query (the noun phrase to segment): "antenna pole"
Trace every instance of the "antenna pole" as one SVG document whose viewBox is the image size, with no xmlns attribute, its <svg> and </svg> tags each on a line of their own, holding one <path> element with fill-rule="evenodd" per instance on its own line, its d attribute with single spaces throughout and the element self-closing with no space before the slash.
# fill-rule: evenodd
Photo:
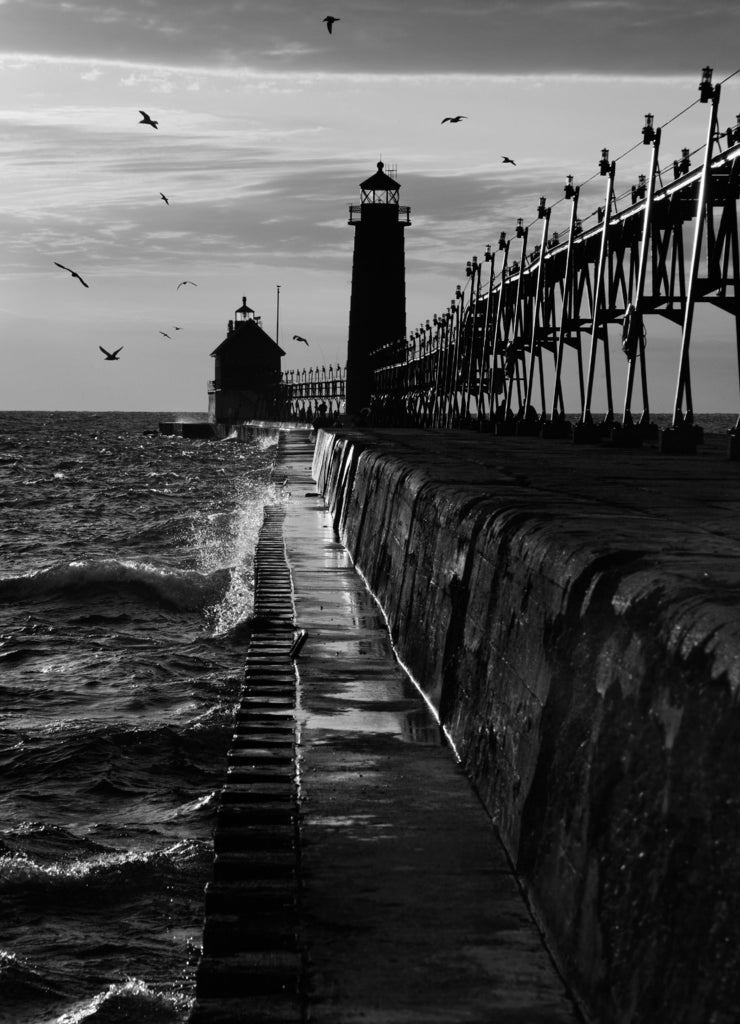
<svg viewBox="0 0 740 1024">
<path fill-rule="evenodd" d="M 276 336 L 275 341 L 279 346 L 279 325 L 280 303 L 280 292 L 281 286 L 277 284 L 276 289 Z"/>
</svg>

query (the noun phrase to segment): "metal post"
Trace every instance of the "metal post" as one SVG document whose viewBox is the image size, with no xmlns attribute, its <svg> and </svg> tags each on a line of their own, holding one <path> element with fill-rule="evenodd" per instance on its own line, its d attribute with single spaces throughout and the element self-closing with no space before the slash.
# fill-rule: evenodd
<svg viewBox="0 0 740 1024">
<path fill-rule="evenodd" d="M 480 295 L 480 278 L 482 266 L 475 257 L 472 263 L 471 286 L 471 300 L 469 308 L 470 326 L 470 340 L 467 371 L 465 386 L 464 417 L 465 422 L 469 423 L 471 414 L 470 410 L 473 364 L 477 335 L 478 308 Z M 482 374 L 482 364 L 483 358 L 482 353 L 480 362 Z M 479 406 L 476 411 L 479 417 Z"/>
<path fill-rule="evenodd" d="M 703 233 L 706 217 L 714 140 L 717 130 L 717 115 L 721 90 L 719 84 L 713 88 L 706 146 L 697 202 L 697 212 L 683 325 L 681 351 L 672 423 L 674 430 L 684 425 L 690 428 L 693 422 L 693 413 L 690 374 L 689 351 L 699 271 Z M 686 417 L 680 409 L 685 395 L 686 401 Z"/>
<path fill-rule="evenodd" d="M 477 400 L 478 414 L 478 428 L 481 432 L 483 428 L 483 417 L 482 413 L 485 371 L 484 365 L 488 356 L 488 341 L 490 333 L 494 271 L 494 258 L 489 246 L 484 260 L 490 263 L 490 273 L 481 351 L 480 375 Z M 489 359 L 489 417 L 492 418 L 492 408 L 493 402 L 492 393 L 491 362 Z"/>
<path fill-rule="evenodd" d="M 615 165 L 613 161 L 609 167 L 607 175 L 604 214 L 600 250 L 596 273 L 593 302 L 591 336 L 587 377 L 586 392 L 580 421 L 581 435 L 592 427 L 591 407 L 600 316 L 604 302 L 604 270 L 606 259 L 611 210 L 614 190 Z M 611 419 L 613 413 L 610 378 L 608 381 L 607 395 L 608 401 L 607 418 Z"/>
<path fill-rule="evenodd" d="M 450 401 L 448 410 L 447 429 L 453 428 L 455 416 L 458 412 L 457 389 L 462 327 L 462 315 L 464 307 L 464 291 L 455 305 L 453 317 L 455 321 L 454 338 L 454 357 L 451 361 L 451 378 L 448 383 L 448 389 L 450 393 Z"/>
<path fill-rule="evenodd" d="M 527 376 L 527 384 L 524 405 L 524 416 L 526 421 L 531 403 L 534 373 L 535 353 L 535 348 L 541 364 L 541 352 L 538 339 L 538 329 L 542 296 L 542 289 L 544 274 L 544 266 L 551 208 L 547 207 L 544 212 L 542 233 L 536 280 L 533 315 L 530 344 L 530 359 Z"/>
<path fill-rule="evenodd" d="M 565 338 L 568 330 L 568 323 L 571 318 L 571 295 L 573 280 L 573 252 L 574 236 L 580 188 L 575 186 L 572 198 L 567 252 L 560 323 L 556 357 L 555 381 L 551 414 L 551 419 L 554 423 L 559 412 L 564 417 L 564 402 L 562 393 L 561 378 Z M 583 375 L 579 372 L 580 398 L 582 407 L 584 399 Z"/>
<path fill-rule="evenodd" d="M 499 408 L 505 405 L 505 395 L 503 402 L 499 402 L 496 387 L 496 373 L 499 356 L 498 352 L 501 320 L 503 315 L 504 295 L 506 273 L 508 264 L 509 244 L 507 240 L 503 250 L 503 261 L 497 293 L 497 299 L 490 360 L 491 368 L 490 386 L 491 390 L 491 418 L 492 422 Z M 489 289 L 490 296 L 493 290 Z M 502 371 L 504 362 L 502 358 Z M 493 276 L 493 264 L 492 266 L 492 278 Z"/>
<path fill-rule="evenodd" d="M 276 286 L 277 291 L 276 300 L 276 336 L 275 341 L 279 346 L 279 322 L 280 300 L 280 293 L 281 285 Z"/>
<path fill-rule="evenodd" d="M 441 389 L 443 382 L 443 372 L 442 368 L 443 352 L 443 341 L 446 337 L 447 312 L 442 317 L 438 322 L 437 339 L 436 380 L 434 394 L 432 414 L 432 425 L 439 428 L 442 424 L 442 398 Z"/>
<path fill-rule="evenodd" d="M 522 242 L 520 254 L 519 268 L 516 291 L 513 325 L 511 344 L 516 347 L 517 341 L 516 337 L 517 323 L 517 318 L 520 308 L 521 292 L 524 274 L 524 263 L 526 256 L 526 251 L 528 235 L 528 228 L 522 228 Z M 507 390 L 505 413 L 507 418 L 511 411 L 511 403 L 514 379 L 513 373 L 509 378 Z M 518 362 L 518 354 L 515 350 L 514 357 L 515 362 Z M 521 408 L 521 395 L 518 388 L 520 405 Z"/>
<path fill-rule="evenodd" d="M 644 408 L 640 423 L 645 424 L 649 421 L 649 411 L 645 378 L 645 357 L 643 333 L 641 328 L 643 316 L 643 299 L 647 269 L 648 255 L 651 243 L 654 199 L 661 132 L 659 127 L 655 132 L 647 185 L 637 282 L 635 288 L 633 329 L 637 334 L 637 343 L 629 356 L 628 370 L 622 423 L 622 427 L 628 430 L 632 426 L 631 403 L 635 367 L 638 354 L 641 360 L 643 380 L 643 392 Z"/>
</svg>

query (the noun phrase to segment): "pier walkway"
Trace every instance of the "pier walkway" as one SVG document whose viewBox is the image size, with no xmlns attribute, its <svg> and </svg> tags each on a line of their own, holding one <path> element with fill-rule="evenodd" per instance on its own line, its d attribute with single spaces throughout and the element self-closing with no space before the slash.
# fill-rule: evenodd
<svg viewBox="0 0 740 1024">
<path fill-rule="evenodd" d="M 596 1020 L 648 1022 L 734 1020 L 739 1002 L 734 938 L 740 916 L 736 861 L 740 628 L 736 609 L 740 559 L 740 478 L 721 435 L 710 435 L 697 457 L 571 445 L 561 441 L 405 430 L 349 431 L 320 435 L 325 480 L 312 479 L 313 438 L 308 431 L 282 431 L 276 481 L 283 481 L 284 501 L 267 511 L 256 558 L 255 618 L 226 780 L 218 803 L 213 881 L 207 886 L 204 945 L 191 1024 L 353 1024 L 556 1024 L 581 1020 L 574 989 Z M 440 707 L 480 799 L 427 704 L 395 657 L 386 620 L 348 552 L 353 550 L 394 624 L 394 636 L 427 696 Z M 570 991 L 555 967 L 505 850 L 517 850 L 553 948 L 568 957 Z M 341 514 L 345 547 L 332 529 Z M 290 648 L 301 630 L 306 638 L 298 653 Z"/>
<path fill-rule="evenodd" d="M 563 1024 L 580 1020 L 526 905 L 511 866 L 489 819 L 422 697 L 395 659 L 383 616 L 339 541 L 310 474 L 314 440 L 308 432 L 283 433 L 277 479 L 285 477 L 286 502 L 279 512 L 293 591 L 292 605 L 284 590 L 273 512 L 263 584 L 271 577 L 266 598 L 258 577 L 255 601 L 258 627 L 247 658 L 247 678 L 216 827 L 214 877 L 207 890 L 204 945 L 191 1024 L 283 1022 L 398 1024 Z M 296 660 L 295 708 L 286 707 L 288 624 L 294 615 L 294 629 L 308 632 Z M 293 749 L 297 787 L 292 798 L 279 751 Z M 263 701 L 270 685 L 275 696 L 269 708 Z M 266 803 L 272 786 L 281 805 Z M 283 737 L 268 751 L 266 736 Z M 248 795 L 250 751 L 254 778 Z"/>
</svg>

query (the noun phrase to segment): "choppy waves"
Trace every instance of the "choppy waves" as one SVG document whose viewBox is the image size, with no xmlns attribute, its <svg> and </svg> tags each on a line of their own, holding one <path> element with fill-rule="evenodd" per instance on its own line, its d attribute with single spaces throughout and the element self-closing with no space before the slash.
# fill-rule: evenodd
<svg viewBox="0 0 740 1024">
<path fill-rule="evenodd" d="M 192 1000 L 182 992 L 167 992 L 154 989 L 141 979 L 130 979 L 125 982 L 111 985 L 104 991 L 85 1001 L 55 1019 L 54 1024 L 79 1024 L 83 1021 L 94 1021 L 98 1024 L 131 1024 L 132 1020 L 139 1024 L 167 1024 L 181 1019 L 184 1011 L 190 1008 Z"/>
<path fill-rule="evenodd" d="M 111 592 L 118 597 L 131 596 L 182 610 L 203 609 L 221 600 L 231 584 L 231 570 L 224 568 L 204 573 L 194 569 L 167 569 L 143 562 L 111 558 L 62 562 L 19 576 L 0 579 L 0 602 L 31 601 L 51 596 L 93 603 L 96 596 Z"/>
<path fill-rule="evenodd" d="M 4 1003 L 0 1019 L 8 1024 L 27 1019 L 27 1014 L 32 1013 L 37 1024 L 80 1024 L 84 1021 L 99 1024 L 166 1024 L 183 1020 L 194 1001 L 184 985 L 171 986 L 169 990 L 152 986 L 140 978 L 132 978 L 108 985 L 104 990 L 86 998 L 73 1000 L 71 1008 L 61 1008 L 70 1001 L 65 992 L 67 978 L 49 978 L 35 965 L 11 952 L 0 949 L 0 996 Z"/>
<path fill-rule="evenodd" d="M 278 504 L 283 494 L 270 480 L 275 443 L 225 444 L 143 434 L 168 414 L 0 414 L 6 445 L 0 460 L 0 761 L 4 784 L 0 792 L 0 1023 L 41 1024 L 184 1022 L 190 1005 L 202 925 L 203 888 L 212 871 L 211 832 L 251 625 L 254 551 L 266 504 Z"/>
<path fill-rule="evenodd" d="M 78 837 L 68 829 L 30 822 L 3 835 L 0 858 L 0 896 L 4 909 L 3 947 L 0 951 L 0 1020 L 48 1024 L 89 1019 L 101 1021 L 183 1020 L 192 1000 L 192 979 L 199 952 L 199 922 L 201 881 L 212 856 L 209 842 L 181 839 L 164 845 L 155 834 L 138 836 L 129 848 L 112 848 Z M 33 937 L 22 926 L 22 917 L 34 922 Z"/>
<path fill-rule="evenodd" d="M 0 856 L 0 893 L 5 897 L 21 889 L 32 889 L 48 898 L 53 890 L 55 899 L 63 894 L 70 898 L 76 898 L 82 893 L 87 900 L 94 894 L 95 899 L 113 903 L 118 902 L 126 886 L 144 887 L 148 880 L 159 888 L 163 875 L 188 871 L 191 864 L 205 855 L 210 856 L 210 846 L 206 851 L 202 842 L 181 840 L 163 849 L 135 850 L 108 850 L 88 856 L 44 863 L 24 852 L 5 853 Z M 7 850 L 14 841 L 22 845 L 22 835 L 10 833 L 2 841 Z M 125 887 L 117 892 L 116 886 Z"/>
</svg>

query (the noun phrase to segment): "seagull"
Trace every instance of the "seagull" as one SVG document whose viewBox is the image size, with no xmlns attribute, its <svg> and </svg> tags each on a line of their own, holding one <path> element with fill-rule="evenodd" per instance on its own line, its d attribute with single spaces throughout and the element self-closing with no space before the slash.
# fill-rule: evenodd
<svg viewBox="0 0 740 1024">
<path fill-rule="evenodd" d="M 164 204 L 169 205 L 169 200 L 168 198 L 164 193 L 160 192 L 161 199 L 166 203 Z"/>
<path fill-rule="evenodd" d="M 441 123 L 443 124 L 446 122 L 455 123 L 459 123 L 462 119 L 466 119 L 468 115 L 458 115 L 451 117 L 445 117 Z"/>
<path fill-rule="evenodd" d="M 89 286 L 77 272 L 55 261 L 54 260 L 54 264 L 70 273 L 74 278 L 77 278 L 84 287 L 88 288 Z"/>
<path fill-rule="evenodd" d="M 304 344 L 307 346 L 309 345 L 308 341 L 303 337 L 297 334 L 293 334 L 293 340 L 295 340 Z"/>
<path fill-rule="evenodd" d="M 511 164 L 515 166 L 517 166 L 516 165 L 515 161 L 507 156 L 502 156 L 502 162 L 506 164 Z"/>
<path fill-rule="evenodd" d="M 144 110 L 139 110 L 139 113 L 142 114 L 142 120 L 137 123 L 146 124 L 152 126 L 153 128 L 158 129 L 158 121 L 152 120 L 148 114 Z"/>
<path fill-rule="evenodd" d="M 173 329 L 176 331 L 178 331 L 182 329 L 180 326 L 174 325 L 173 324 Z"/>
<path fill-rule="evenodd" d="M 197 286 L 197 284 L 191 281 L 187 280 L 179 283 L 176 290 L 177 290 L 184 285 L 190 285 L 198 287 Z"/>
<path fill-rule="evenodd" d="M 171 336 L 165 332 L 161 330 L 159 332 L 162 336 L 171 340 Z"/>
<path fill-rule="evenodd" d="M 122 350 L 123 346 L 122 346 L 117 349 L 112 353 L 107 351 L 106 349 L 101 346 L 99 346 L 100 351 L 104 353 L 106 360 L 110 360 L 117 361 L 119 357 L 118 358 L 118 353 Z"/>
<path fill-rule="evenodd" d="M 332 16 L 327 16 L 322 20 L 326 23 L 329 34 L 333 33 L 332 32 L 333 24 L 337 21 L 342 19 Z"/>
</svg>

